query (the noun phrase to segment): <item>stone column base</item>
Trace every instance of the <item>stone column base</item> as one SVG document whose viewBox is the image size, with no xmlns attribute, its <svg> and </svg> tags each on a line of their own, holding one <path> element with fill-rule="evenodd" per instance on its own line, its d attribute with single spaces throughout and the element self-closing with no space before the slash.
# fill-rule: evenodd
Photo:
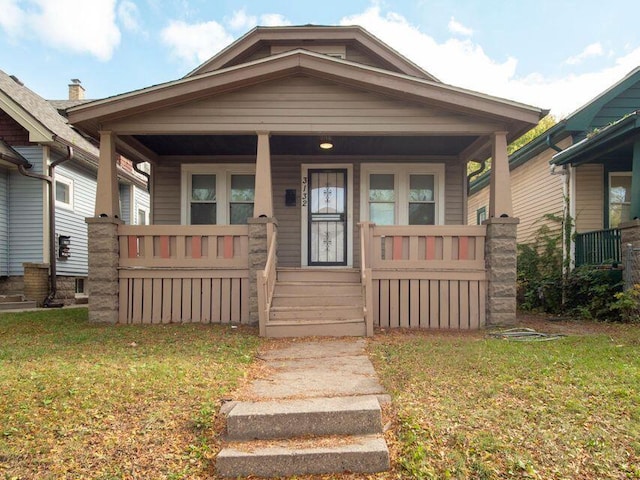
<svg viewBox="0 0 640 480">
<path fill-rule="evenodd" d="M 257 283 L 257 272 L 264 269 L 266 263 L 268 252 L 267 226 L 270 224 L 277 226 L 276 220 L 271 217 L 248 218 L 249 232 L 249 283 L 250 287 L 249 300 L 249 324 L 257 325 L 259 321 Z"/>
<path fill-rule="evenodd" d="M 118 273 L 119 257 L 118 226 L 122 224 L 122 220 L 106 217 L 91 217 L 84 219 L 88 225 L 88 289 L 89 297 L 88 301 L 89 317 L 90 322 L 105 322 L 114 324 L 118 322 L 119 306 L 119 277 Z"/>
<path fill-rule="evenodd" d="M 486 326 L 501 326 L 514 325 L 516 321 L 516 313 L 517 309 L 516 298 L 517 266 L 517 255 L 516 238 L 519 219 L 507 217 L 508 218 L 491 218 L 483 222 L 487 229 L 485 248 L 485 263 L 487 271 L 488 284 L 486 314 Z"/>
</svg>

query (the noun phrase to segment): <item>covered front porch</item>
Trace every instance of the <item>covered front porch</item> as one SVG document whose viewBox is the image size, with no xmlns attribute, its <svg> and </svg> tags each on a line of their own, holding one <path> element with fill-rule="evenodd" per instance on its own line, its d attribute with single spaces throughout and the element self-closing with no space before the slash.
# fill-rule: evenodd
<svg viewBox="0 0 640 480">
<path fill-rule="evenodd" d="M 96 216 L 88 219 L 90 234 L 89 308 L 92 319 L 126 323 L 193 322 L 239 322 L 259 325 L 262 335 L 372 334 L 374 327 L 478 328 L 486 324 L 510 322 L 515 318 L 515 237 L 517 222 L 513 217 L 506 143 L 535 124 L 542 114 L 539 109 L 470 92 L 409 75 L 395 73 L 302 50 L 292 51 L 70 109 L 70 122 L 101 140 Z M 142 227 L 121 226 L 115 180 L 115 159 L 118 154 L 151 164 L 152 226 Z M 482 226 L 466 226 L 466 162 L 490 156 L 493 161 L 489 218 Z M 332 148 L 320 148 L 320 142 L 331 143 Z"/>
</svg>

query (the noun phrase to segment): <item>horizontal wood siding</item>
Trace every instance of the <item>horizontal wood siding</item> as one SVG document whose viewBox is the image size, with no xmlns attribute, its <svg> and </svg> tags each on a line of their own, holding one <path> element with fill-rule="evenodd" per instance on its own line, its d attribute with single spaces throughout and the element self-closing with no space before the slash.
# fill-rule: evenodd
<svg viewBox="0 0 640 480">
<path fill-rule="evenodd" d="M 56 173 L 73 180 L 73 210 L 56 206 L 56 234 L 71 236 L 70 255 L 68 259 L 58 259 L 57 264 L 58 275 L 72 275 L 86 276 L 88 272 L 88 227 L 84 218 L 91 217 L 95 214 L 96 180 L 95 174 L 79 167 L 67 161 L 55 168 Z"/>
<path fill-rule="evenodd" d="M 331 83 L 327 81 L 305 77 L 294 77 L 265 83 L 234 92 L 113 122 L 108 127 L 120 132 L 169 133 L 253 132 L 260 130 L 275 132 L 308 133 L 330 131 L 336 132 L 395 133 L 423 132 L 428 133 L 452 133 L 485 132 L 499 127 L 461 114 L 457 114 L 433 107 L 418 107 L 408 102 Z"/>
<path fill-rule="evenodd" d="M 134 224 L 138 224 L 138 210 L 142 208 L 147 210 L 148 213 L 150 210 L 150 195 L 146 189 L 142 189 L 136 186 L 132 186 L 133 192 L 133 210 L 134 220 L 130 223 Z M 149 217 L 148 219 L 149 223 L 151 221 Z"/>
<path fill-rule="evenodd" d="M 131 217 L 131 190 L 132 186 L 130 185 L 120 184 L 119 187 L 120 209 L 120 217 L 122 221 L 126 224 L 132 224 Z"/>
<path fill-rule="evenodd" d="M 43 247 L 45 218 L 44 213 L 44 197 L 46 193 L 45 182 L 38 179 L 22 176 L 16 171 L 12 171 L 9 176 L 9 276 L 23 275 L 23 262 L 30 262 L 41 263 L 45 260 L 48 264 Z M 14 148 L 33 165 L 32 172 L 43 173 L 43 148 L 39 146 Z"/>
<path fill-rule="evenodd" d="M 390 67 L 387 65 L 383 65 L 379 60 L 372 57 L 364 52 L 360 49 L 355 46 L 349 45 L 346 50 L 346 60 L 353 62 L 375 67 L 379 68 L 383 68 L 388 70 L 397 71 L 396 67 Z"/>
<path fill-rule="evenodd" d="M 152 223 L 158 225 L 176 225 L 180 224 L 181 199 L 181 179 L 180 162 L 177 160 L 164 160 L 152 167 L 152 194 L 153 198 Z"/>
<path fill-rule="evenodd" d="M 517 243 L 530 243 L 535 240 L 536 233 L 544 224 L 553 230 L 561 230 L 561 225 L 556 222 L 545 220 L 544 216 L 549 213 L 561 217 L 563 209 L 563 183 L 566 178 L 562 175 L 551 175 L 549 162 L 555 151 L 548 149 L 512 171 L 511 176 L 514 216 L 520 220 L 517 230 Z M 571 144 L 568 138 L 560 144 L 560 148 L 565 148 Z"/>
<path fill-rule="evenodd" d="M 8 199 L 8 181 L 9 175 L 7 169 L 0 168 L 0 276 L 7 276 L 9 271 L 8 265 L 9 245 L 9 232 Z"/>
<path fill-rule="evenodd" d="M 301 204 L 300 200 L 301 186 L 301 159 L 297 157 L 273 158 L 272 167 L 273 197 L 274 215 L 278 222 L 277 245 L 277 260 L 279 266 L 288 267 L 296 267 L 301 265 Z M 294 189 L 296 193 L 296 206 L 285 206 L 285 189 Z"/>
<path fill-rule="evenodd" d="M 488 217 L 489 207 L 489 194 L 490 192 L 489 187 L 486 187 L 470 195 L 469 196 L 467 202 L 467 225 L 477 225 L 477 211 L 482 208 L 484 208 Z"/>
<path fill-rule="evenodd" d="M 445 164 L 445 223 L 447 225 L 461 225 L 465 223 L 464 218 L 464 213 L 466 190 L 465 176 L 463 166 L 459 163 L 450 162 Z"/>
<path fill-rule="evenodd" d="M 581 233 L 596 230 L 604 229 L 604 170 L 601 164 L 581 165 L 575 169 L 575 196 L 576 216 L 575 220 L 576 232 Z"/>
</svg>

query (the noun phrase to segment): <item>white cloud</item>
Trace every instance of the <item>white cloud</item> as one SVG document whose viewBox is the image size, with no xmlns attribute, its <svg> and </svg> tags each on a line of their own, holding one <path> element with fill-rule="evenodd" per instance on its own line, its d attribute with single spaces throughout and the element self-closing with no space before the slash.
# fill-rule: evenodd
<svg viewBox="0 0 640 480">
<path fill-rule="evenodd" d="M 601 44 L 597 42 L 587 46 L 582 52 L 565 60 L 565 63 L 569 65 L 577 65 L 581 63 L 586 59 L 592 57 L 600 56 L 604 55 L 604 51 Z"/>
<path fill-rule="evenodd" d="M 257 22 L 257 18 L 254 16 L 247 15 L 245 8 L 234 12 L 233 15 L 229 21 L 229 27 L 234 30 L 248 30 L 256 26 Z"/>
<path fill-rule="evenodd" d="M 233 37 L 227 32 L 223 26 L 214 21 L 192 24 L 188 24 L 182 21 L 172 21 L 167 27 L 162 30 L 161 37 L 164 43 L 171 48 L 172 54 L 181 59 L 190 65 L 195 65 L 203 62 L 212 56 L 233 41 Z"/>
<path fill-rule="evenodd" d="M 573 112 L 619 80 L 640 64 L 640 47 L 628 52 L 625 56 L 614 59 L 611 67 L 599 71 L 557 78 L 548 78 L 536 72 L 518 76 L 518 60 L 511 57 L 501 61 L 490 58 L 480 45 L 468 39 L 451 38 L 440 43 L 398 14 L 391 12 L 383 14 L 379 5 L 375 4 L 362 13 L 343 18 L 340 23 L 344 25 L 361 25 L 383 41 L 445 83 L 464 88 L 501 97 L 544 108 L 550 108 L 553 114 L 561 118 Z M 598 54 L 598 47 L 590 46 L 583 53 L 585 57 Z"/>
<path fill-rule="evenodd" d="M 292 23 L 281 14 L 270 13 L 268 14 L 264 14 L 260 16 L 260 26 L 288 26 Z"/>
<path fill-rule="evenodd" d="M 115 22 L 115 0 L 58 0 L 54 2 L 47 0 L 32 0 L 20 3 L 14 0 L 0 0 L 0 26 L 10 35 L 19 39 L 23 37 L 36 37 L 47 45 L 62 50 L 80 53 L 88 53 L 104 61 L 109 60 L 120 41 L 120 32 Z"/>
<path fill-rule="evenodd" d="M 460 35 L 465 36 L 473 36 L 473 29 L 465 26 L 459 22 L 455 20 L 452 16 L 448 24 L 448 28 L 451 33 Z"/>
<path fill-rule="evenodd" d="M 124 0 L 119 3 L 117 11 L 119 21 L 121 22 L 125 29 L 134 32 L 141 32 L 141 27 L 139 21 L 139 11 L 137 5 L 133 1 L 129 0 Z"/>
</svg>

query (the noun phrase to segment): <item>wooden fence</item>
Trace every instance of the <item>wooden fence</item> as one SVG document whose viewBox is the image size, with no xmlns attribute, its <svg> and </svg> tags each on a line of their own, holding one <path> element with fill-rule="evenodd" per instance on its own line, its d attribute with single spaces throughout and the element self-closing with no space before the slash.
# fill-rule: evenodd
<svg viewBox="0 0 640 480">
<path fill-rule="evenodd" d="M 373 280 L 374 325 L 385 328 L 473 329 L 484 325 L 486 320 L 486 276 L 484 252 L 486 226 L 377 226 L 370 224 L 362 231 L 369 232 L 368 253 Z"/>
<path fill-rule="evenodd" d="M 119 285 L 119 322 L 124 323 L 161 323 L 184 322 L 213 323 L 247 323 L 249 315 L 248 226 L 136 226 L 120 225 L 119 230 L 120 256 Z"/>
</svg>

